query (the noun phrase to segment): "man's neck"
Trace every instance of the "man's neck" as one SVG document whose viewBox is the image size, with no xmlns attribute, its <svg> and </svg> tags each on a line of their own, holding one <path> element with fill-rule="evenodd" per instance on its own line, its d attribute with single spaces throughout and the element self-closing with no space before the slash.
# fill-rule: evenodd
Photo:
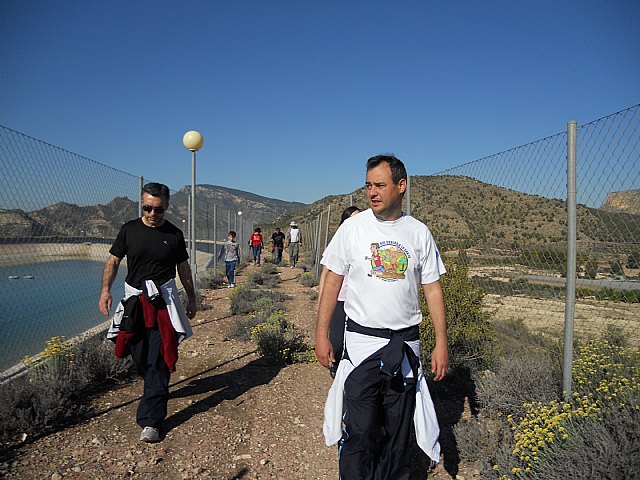
<svg viewBox="0 0 640 480">
<path fill-rule="evenodd" d="M 156 225 L 152 225 L 147 222 L 146 217 L 142 216 L 143 217 L 140 217 L 144 225 L 152 228 L 156 228 L 162 226 L 165 222 L 165 220 L 163 219 Z"/>
<path fill-rule="evenodd" d="M 397 220 L 403 216 L 403 211 L 400 209 L 391 213 L 387 213 L 383 215 L 379 215 L 374 212 L 374 215 L 378 220 L 383 221 L 393 221 Z"/>
</svg>

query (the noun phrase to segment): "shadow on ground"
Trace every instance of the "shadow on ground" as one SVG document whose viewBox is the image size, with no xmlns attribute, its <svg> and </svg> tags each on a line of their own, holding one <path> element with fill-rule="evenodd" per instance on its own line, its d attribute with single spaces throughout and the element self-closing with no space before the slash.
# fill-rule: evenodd
<svg viewBox="0 0 640 480">
<path fill-rule="evenodd" d="M 224 401 L 235 399 L 255 387 L 269 383 L 278 373 L 281 367 L 268 362 L 260 357 L 237 369 L 222 373 L 217 373 L 215 368 L 206 370 L 180 382 L 183 386 L 171 392 L 171 398 L 179 398 L 205 395 L 189 406 L 168 417 L 163 424 L 163 431 L 168 432 L 186 422 L 194 416 L 207 411 Z"/>
<path fill-rule="evenodd" d="M 444 469 L 454 480 L 459 472 L 460 456 L 455 436 L 454 427 L 461 419 L 465 409 L 465 402 L 468 398 L 472 416 L 478 414 L 478 408 L 475 387 L 468 368 L 460 368 L 448 373 L 444 380 L 437 382 L 429 379 L 428 384 L 438 419 L 440 430 L 439 440 Z M 431 460 L 415 444 L 414 449 L 414 465 L 411 480 L 424 480 L 431 469 Z"/>
</svg>

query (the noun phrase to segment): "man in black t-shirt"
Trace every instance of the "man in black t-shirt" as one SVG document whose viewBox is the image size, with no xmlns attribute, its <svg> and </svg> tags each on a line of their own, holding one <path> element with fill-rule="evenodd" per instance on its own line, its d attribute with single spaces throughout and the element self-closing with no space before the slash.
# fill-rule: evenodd
<svg viewBox="0 0 640 480">
<path fill-rule="evenodd" d="M 273 250 L 274 256 L 274 261 L 275 265 L 280 264 L 282 257 L 282 252 L 284 248 L 285 234 L 281 232 L 279 227 L 275 227 L 275 231 L 272 235 Z"/>
<path fill-rule="evenodd" d="M 169 203 L 170 193 L 167 186 L 151 182 L 143 187 L 142 201 L 143 216 L 124 224 L 110 250 L 110 255 L 104 267 L 99 309 L 107 318 L 112 305 L 111 287 L 116 277 L 121 260 L 127 256 L 127 274 L 125 282 L 125 297 L 117 309 L 107 337 L 116 340 L 116 356 L 123 356 L 130 353 L 139 373 L 144 377 L 144 392 L 137 411 L 136 419 L 142 430 L 140 440 L 148 443 L 160 441 L 160 429 L 167 413 L 170 373 L 174 371 L 177 358 L 177 344 L 192 334 L 189 322 L 196 314 L 195 291 L 185 243 L 182 231 L 163 218 Z M 143 313 L 125 327 L 124 318 L 129 299 L 140 304 Z M 179 299 L 175 282 L 176 268 L 188 298 L 186 312 Z"/>
</svg>

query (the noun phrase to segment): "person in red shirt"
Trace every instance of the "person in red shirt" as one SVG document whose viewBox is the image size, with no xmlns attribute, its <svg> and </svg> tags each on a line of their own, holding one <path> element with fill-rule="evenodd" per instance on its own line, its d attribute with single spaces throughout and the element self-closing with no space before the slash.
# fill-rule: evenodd
<svg viewBox="0 0 640 480">
<path fill-rule="evenodd" d="M 261 264 L 261 254 L 263 247 L 263 237 L 261 234 L 261 229 L 257 226 L 250 238 L 249 244 L 251 247 L 253 255 L 254 263 L 260 266 Z"/>
</svg>

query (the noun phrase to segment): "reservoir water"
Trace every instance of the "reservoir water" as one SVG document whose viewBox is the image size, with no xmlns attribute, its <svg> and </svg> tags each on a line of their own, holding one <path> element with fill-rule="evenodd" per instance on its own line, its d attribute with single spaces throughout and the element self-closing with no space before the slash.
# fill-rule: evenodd
<svg viewBox="0 0 640 480">
<path fill-rule="evenodd" d="M 0 372 L 20 362 L 25 355 L 34 355 L 46 348 L 46 341 L 54 336 L 64 336 L 67 340 L 108 320 L 97 309 L 104 263 L 84 260 L 65 260 L 51 262 L 22 265 L 8 268 L 0 268 L 0 357 Z M 122 297 L 126 266 L 122 265 L 112 288 L 114 302 L 111 313 L 115 312 L 115 306 Z"/>
</svg>

